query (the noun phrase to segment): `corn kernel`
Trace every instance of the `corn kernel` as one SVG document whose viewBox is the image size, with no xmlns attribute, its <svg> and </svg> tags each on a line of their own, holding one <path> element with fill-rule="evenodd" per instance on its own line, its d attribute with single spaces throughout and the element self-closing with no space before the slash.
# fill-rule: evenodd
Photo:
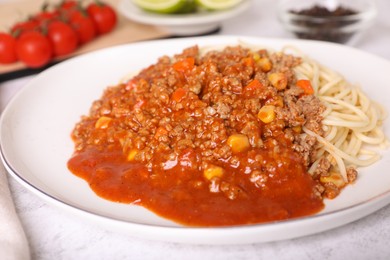
<svg viewBox="0 0 390 260">
<path fill-rule="evenodd" d="M 273 121 L 275 118 L 275 107 L 271 105 L 266 105 L 262 107 L 261 107 L 260 111 L 259 109 L 258 117 L 261 121 L 265 123 L 269 123 Z"/>
<path fill-rule="evenodd" d="M 132 149 L 128 154 L 127 159 L 129 161 L 133 161 L 138 152 L 136 149 Z"/>
<path fill-rule="evenodd" d="M 299 126 L 296 126 L 292 127 L 292 130 L 297 133 L 302 133 L 302 127 L 298 125 Z"/>
<path fill-rule="evenodd" d="M 204 170 L 204 177 L 209 180 L 213 179 L 215 177 L 222 177 L 223 173 L 223 168 L 218 166 L 211 165 L 210 167 Z"/>
<path fill-rule="evenodd" d="M 268 75 L 268 79 L 273 87 L 274 87 L 278 90 L 282 90 L 286 88 L 287 86 L 287 78 L 285 74 L 283 73 L 278 72 L 276 73 L 272 73 Z"/>
<path fill-rule="evenodd" d="M 260 56 L 258 53 L 254 53 L 252 56 L 255 62 L 256 60 L 256 62 L 259 61 L 261 57 Z"/>
<path fill-rule="evenodd" d="M 227 141 L 227 143 L 231 148 L 233 153 L 237 153 L 245 151 L 250 148 L 250 145 L 249 140 L 247 136 L 242 134 L 233 134 L 231 135 L 230 135 Z"/>
<path fill-rule="evenodd" d="M 330 172 L 330 175 L 328 176 L 321 176 L 320 178 L 320 182 L 323 183 L 333 183 L 336 187 L 341 188 L 345 186 L 345 183 L 342 176 L 337 172 Z"/>
<path fill-rule="evenodd" d="M 272 68 L 272 62 L 267 58 L 260 58 L 256 61 L 257 63 L 257 64 L 260 68 L 262 71 L 267 72 L 271 70 Z"/>
<path fill-rule="evenodd" d="M 95 124 L 95 128 L 104 129 L 106 129 L 111 121 L 112 119 L 112 118 L 104 116 L 101 117 L 97 120 Z"/>
</svg>

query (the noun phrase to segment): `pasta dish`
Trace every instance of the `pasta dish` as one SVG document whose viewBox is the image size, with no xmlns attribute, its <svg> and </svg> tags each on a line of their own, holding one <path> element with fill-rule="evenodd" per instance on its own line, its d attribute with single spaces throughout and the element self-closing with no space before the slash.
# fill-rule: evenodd
<svg viewBox="0 0 390 260">
<path fill-rule="evenodd" d="M 76 148 L 68 163 L 68 168 L 76 175 L 86 180 L 96 194 L 111 201 L 141 205 L 161 216 L 182 224 L 192 226 L 224 226 L 260 223 L 294 218 L 315 214 L 324 208 L 324 199 L 334 199 L 348 185 L 358 180 L 358 167 L 368 166 L 381 158 L 377 150 L 386 146 L 387 142 L 381 127 L 386 114 L 380 105 L 369 99 L 360 88 L 351 84 L 339 74 L 325 67 L 291 47 L 276 52 L 243 43 L 235 46 L 204 48 L 192 46 L 173 56 L 161 56 L 158 61 L 122 82 L 106 88 L 101 98 L 93 102 L 88 115 L 82 116 L 71 134 Z"/>
</svg>

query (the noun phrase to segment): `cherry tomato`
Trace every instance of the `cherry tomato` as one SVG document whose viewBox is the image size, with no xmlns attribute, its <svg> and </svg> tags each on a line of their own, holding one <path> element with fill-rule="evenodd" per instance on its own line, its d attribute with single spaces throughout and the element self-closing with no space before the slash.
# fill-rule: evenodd
<svg viewBox="0 0 390 260">
<path fill-rule="evenodd" d="M 16 23 L 11 29 L 10 31 L 12 35 L 14 35 L 19 36 L 25 32 L 31 31 L 38 30 L 39 26 L 39 23 L 35 20 L 30 20 L 32 19 Z"/>
<path fill-rule="evenodd" d="M 17 61 L 16 48 L 16 42 L 15 38 L 11 35 L 6 33 L 1 33 L 0 31 L 0 63 L 7 64 L 9 64 Z"/>
<path fill-rule="evenodd" d="M 16 52 L 19 59 L 21 61 L 31 68 L 38 68 L 43 66 L 47 64 L 51 60 L 53 52 L 52 46 L 49 40 L 41 33 L 37 31 L 29 31 L 24 33 L 17 39 L 16 44 Z"/>
<path fill-rule="evenodd" d="M 75 10 L 77 9 L 79 4 L 78 3 L 77 1 L 71 0 L 65 0 L 63 1 L 59 4 L 58 9 L 61 11 L 70 11 Z"/>
<path fill-rule="evenodd" d="M 87 7 L 87 11 L 88 13 L 95 23 L 98 33 L 101 34 L 107 33 L 111 31 L 115 26 L 117 22 L 117 17 L 116 13 L 112 7 L 107 4 L 104 3 L 99 1 L 97 1 L 90 3 Z"/>
<path fill-rule="evenodd" d="M 41 7 L 41 9 L 39 12 L 35 13 L 31 16 L 30 20 L 36 21 L 39 25 L 40 26 L 45 26 L 52 21 L 59 19 L 59 13 L 57 9 L 50 8 L 52 7 L 46 0 Z"/>
<path fill-rule="evenodd" d="M 87 13 L 82 11 L 75 11 L 71 14 L 69 22 L 73 28 L 76 32 L 77 33 L 80 44 L 83 44 L 90 41 L 94 38 L 95 38 L 97 33 L 96 30 L 95 25 L 91 17 L 89 17 Z"/>
<path fill-rule="evenodd" d="M 44 11 L 37 13 L 32 19 L 36 21 L 39 25 L 44 26 L 55 20 L 59 19 L 59 13 L 56 11 Z"/>
<path fill-rule="evenodd" d="M 78 38 L 76 33 L 74 29 L 69 25 L 61 21 L 52 21 L 48 26 L 48 37 L 51 42 L 53 46 L 55 56 L 66 55 L 71 53 L 77 48 L 78 44 Z"/>
<path fill-rule="evenodd" d="M 57 9 L 61 17 L 67 21 L 68 21 L 73 13 L 78 11 L 81 7 L 81 3 L 80 5 L 79 2 L 71 0 L 64 0 L 66 1 L 62 1 L 58 6 Z"/>
</svg>

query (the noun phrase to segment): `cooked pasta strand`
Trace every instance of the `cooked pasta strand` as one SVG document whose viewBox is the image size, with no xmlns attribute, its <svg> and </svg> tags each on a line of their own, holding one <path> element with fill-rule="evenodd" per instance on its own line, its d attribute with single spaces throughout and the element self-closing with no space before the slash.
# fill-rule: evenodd
<svg viewBox="0 0 390 260">
<path fill-rule="evenodd" d="M 322 101 L 325 105 L 326 109 L 323 114 L 324 136 L 321 136 L 304 127 L 303 130 L 308 135 L 315 136 L 319 143 L 316 160 L 310 167 L 309 172 L 313 173 L 317 167 L 322 157 L 330 156 L 335 160 L 337 167 L 346 182 L 347 180 L 346 168 L 350 165 L 360 167 L 369 165 L 380 159 L 380 155 L 375 149 L 385 147 L 388 143 L 384 133 L 381 127 L 383 121 L 386 116 L 386 112 L 382 106 L 370 100 L 359 87 L 351 85 L 339 74 L 331 70 L 304 56 L 300 53 L 304 60 L 302 64 L 296 68 L 296 74 L 298 78 L 303 78 L 311 80 L 316 94 Z"/>
</svg>

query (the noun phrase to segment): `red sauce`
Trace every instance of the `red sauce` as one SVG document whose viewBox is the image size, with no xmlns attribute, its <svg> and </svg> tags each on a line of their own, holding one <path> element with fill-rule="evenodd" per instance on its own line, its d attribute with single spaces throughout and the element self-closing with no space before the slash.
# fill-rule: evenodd
<svg viewBox="0 0 390 260">
<path fill-rule="evenodd" d="M 322 200 L 312 194 L 315 183 L 302 165 L 301 157 L 287 148 L 282 152 L 281 165 L 275 165 L 275 170 L 268 173 L 268 182 L 255 186 L 241 170 L 228 165 L 224 165 L 228 173 L 226 179 L 229 183 L 238 185 L 244 193 L 231 200 L 222 193 L 210 193 L 209 187 L 205 182 L 201 172 L 188 170 L 189 167 L 183 166 L 179 163 L 171 169 L 151 174 L 144 165 L 137 163 L 129 163 L 120 149 L 103 151 L 91 149 L 76 154 L 69 162 L 69 169 L 78 176 L 86 180 L 94 191 L 101 197 L 112 201 L 124 203 L 134 203 L 145 207 L 159 215 L 186 225 L 197 226 L 216 226 L 258 223 L 299 217 L 316 213 L 323 208 Z M 255 152 L 263 155 L 265 164 L 274 161 L 272 152 L 265 150 L 259 150 Z"/>
<path fill-rule="evenodd" d="M 72 133 L 76 146 L 75 153 L 68 163 L 70 171 L 87 181 L 92 190 L 99 196 L 110 201 L 135 204 L 145 207 L 163 217 L 185 225 L 196 226 L 222 226 L 258 223 L 288 219 L 314 214 L 324 208 L 322 197 L 316 191 L 317 182 L 307 172 L 307 166 L 302 155 L 297 152 L 294 141 L 300 132 L 288 125 L 292 119 L 279 119 L 269 123 L 262 122 L 257 116 L 259 107 L 271 104 L 282 108 L 284 93 L 265 81 L 268 74 L 249 57 L 253 53 L 240 48 L 232 48 L 225 53 L 209 55 L 208 60 L 199 60 L 196 49 L 191 49 L 176 57 L 180 62 L 172 62 L 165 59 L 146 69 L 131 81 L 108 89 L 100 100 L 94 103 L 89 116 L 83 118 Z M 250 145 L 239 151 L 229 148 L 227 137 L 238 133 L 247 137 Z M 212 166 L 223 168 L 223 174 L 210 178 L 205 178 L 205 170 Z M 108 126 L 96 127 L 97 121 L 104 116 L 109 118 Z M 284 65 L 274 68 L 289 76 L 288 81 L 295 81 Z M 191 88 L 197 81 L 205 85 L 201 91 Z M 221 64 L 219 69 L 225 73 L 216 72 L 214 64 Z M 272 61 L 263 50 L 258 54 Z M 297 118 L 296 124 L 303 124 L 305 118 Z M 128 156 L 133 150 L 138 151 L 134 158 Z M 295 99 L 302 98 L 299 91 Z M 273 62 L 281 60 L 278 55 Z"/>
</svg>

